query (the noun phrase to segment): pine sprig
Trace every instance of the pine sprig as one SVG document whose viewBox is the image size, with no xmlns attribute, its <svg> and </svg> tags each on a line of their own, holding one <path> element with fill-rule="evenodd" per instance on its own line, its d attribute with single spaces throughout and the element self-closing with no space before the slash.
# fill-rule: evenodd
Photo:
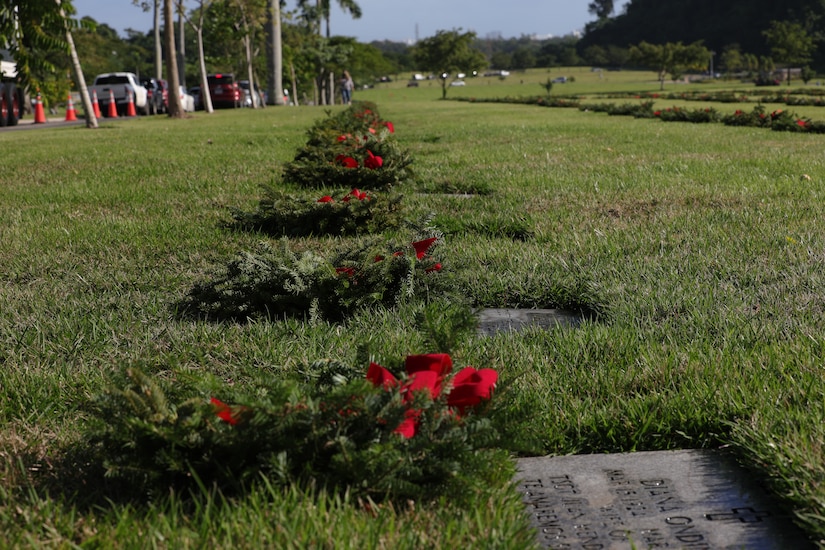
<svg viewBox="0 0 825 550">
<path fill-rule="evenodd" d="M 237 209 L 232 211 L 235 229 L 260 231 L 273 236 L 299 237 L 314 235 L 351 235 L 376 233 L 400 226 L 402 219 L 402 195 L 378 192 L 363 193 L 356 189 L 335 192 L 325 196 L 299 197 L 282 192 L 270 187 L 264 187 L 264 195 L 255 212 L 247 212 Z"/>
<path fill-rule="evenodd" d="M 299 254 L 291 250 L 287 239 L 282 239 L 279 248 L 263 241 L 256 252 L 244 252 L 231 261 L 214 280 L 196 285 L 177 306 L 184 314 L 216 319 L 232 319 L 241 320 L 264 317 L 309 317 L 313 320 L 342 320 L 360 309 L 371 307 L 392 307 L 404 300 L 426 300 L 448 294 L 448 279 L 441 273 L 442 265 L 431 252 L 438 242 L 438 237 L 431 237 L 423 241 L 389 242 L 378 239 L 358 240 L 326 258 L 310 250 Z M 418 243 L 427 244 L 425 253 L 417 249 Z"/>
<path fill-rule="evenodd" d="M 460 495 L 497 474 L 494 445 L 498 442 L 497 432 L 483 415 L 467 414 L 458 417 L 447 406 L 443 398 L 432 399 L 420 392 L 406 403 L 401 394 L 372 386 L 363 376 L 332 385 L 317 383 L 323 376 L 310 376 L 308 383 L 265 375 L 243 388 L 224 388 L 219 399 L 209 398 L 215 384 L 184 377 L 175 381 L 154 381 L 136 369 L 128 369 L 120 387 L 112 387 L 92 404 L 93 423 L 84 444 L 90 446 L 106 466 L 108 475 L 133 482 L 136 491 L 165 491 L 172 487 L 190 487 L 197 481 L 229 491 L 264 478 L 279 483 L 313 483 L 378 499 L 433 499 L 445 494 Z M 411 406 L 419 412 L 419 430 L 415 437 L 405 439 L 394 430 L 404 420 Z"/>
<path fill-rule="evenodd" d="M 381 119 L 374 103 L 361 102 L 354 104 L 349 108 L 319 121 L 309 129 L 307 142 L 290 163 L 284 167 L 283 181 L 305 187 L 340 187 L 376 190 L 385 189 L 413 178 L 411 167 L 412 157 L 408 151 L 402 150 L 394 139 L 392 123 Z"/>
</svg>

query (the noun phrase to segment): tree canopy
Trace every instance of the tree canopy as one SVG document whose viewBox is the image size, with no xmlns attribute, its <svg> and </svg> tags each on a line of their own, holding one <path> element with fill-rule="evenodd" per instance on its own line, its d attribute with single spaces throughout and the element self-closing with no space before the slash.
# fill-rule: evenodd
<svg viewBox="0 0 825 550">
<path fill-rule="evenodd" d="M 68 45 L 65 40 L 66 25 L 72 23 L 68 16 L 74 14 L 74 9 L 68 0 L 59 3 L 54 0 L 0 0 L 0 45 L 5 44 L 17 65 L 18 76 L 23 84 L 27 85 L 38 81 L 43 74 L 53 72 L 55 68 L 55 52 L 61 52 L 68 55 Z"/>
<path fill-rule="evenodd" d="M 791 80 L 791 65 L 799 66 L 807 64 L 811 58 L 811 53 L 814 48 L 814 40 L 800 24 L 787 21 L 772 21 L 770 28 L 763 32 L 771 49 L 772 56 L 775 61 L 787 65 L 787 81 L 790 86 Z"/>
<path fill-rule="evenodd" d="M 698 41 L 688 45 L 684 45 L 680 42 L 675 43 L 653 44 L 643 42 L 630 48 L 630 57 L 641 65 L 656 71 L 661 89 L 664 89 L 665 75 L 670 75 L 672 80 L 680 78 L 686 71 L 701 69 L 707 66 L 711 52 Z"/>
<path fill-rule="evenodd" d="M 787 21 L 797 23 L 812 36 L 825 20 L 825 3 L 821 0 L 784 0 L 780 2 L 769 0 L 683 0 L 676 2 L 667 2 L 660 0 L 630 0 L 622 14 L 588 24 L 585 34 L 578 46 L 580 52 L 595 44 L 605 48 L 611 45 L 626 48 L 630 45 L 645 42 L 656 44 L 681 42 L 687 44 L 701 40 L 710 49 L 721 53 L 730 44 L 738 44 L 740 51 L 760 56 L 773 55 L 763 32 L 770 27 L 772 21 Z M 825 50 L 821 49 L 810 52 L 821 67 L 825 67 Z"/>
<path fill-rule="evenodd" d="M 435 35 L 419 41 L 414 48 L 413 56 L 418 68 L 431 72 L 439 77 L 442 89 L 442 98 L 446 98 L 449 82 L 456 80 L 459 73 L 466 73 L 483 69 L 487 64 L 485 56 L 472 46 L 477 34 L 473 32 L 462 33 L 459 29 L 450 31 L 438 30 Z"/>
</svg>

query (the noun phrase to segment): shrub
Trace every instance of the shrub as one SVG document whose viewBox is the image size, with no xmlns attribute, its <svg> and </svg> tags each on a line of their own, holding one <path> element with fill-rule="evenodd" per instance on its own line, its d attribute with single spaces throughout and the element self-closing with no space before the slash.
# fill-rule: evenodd
<svg viewBox="0 0 825 550">
<path fill-rule="evenodd" d="M 765 111 L 765 107 L 760 104 L 753 108 L 752 112 L 747 112 L 737 109 L 732 115 L 724 115 L 721 119 L 722 123 L 729 126 L 769 127 L 771 124 L 771 117 Z"/>
<path fill-rule="evenodd" d="M 654 116 L 665 122 L 679 122 L 704 123 L 715 122 L 719 120 L 719 114 L 714 108 L 695 109 L 691 110 L 678 107 L 673 107 L 662 110 L 653 111 Z"/>
<path fill-rule="evenodd" d="M 610 116 L 617 115 L 632 116 L 635 118 L 653 118 L 653 101 L 645 101 L 640 103 L 627 103 L 619 105 L 608 105 L 607 112 Z"/>
</svg>

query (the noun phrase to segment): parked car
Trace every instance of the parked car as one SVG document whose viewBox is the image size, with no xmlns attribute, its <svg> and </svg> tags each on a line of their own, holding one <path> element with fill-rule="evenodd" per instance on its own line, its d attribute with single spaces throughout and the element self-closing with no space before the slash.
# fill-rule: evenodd
<svg viewBox="0 0 825 550">
<path fill-rule="evenodd" d="M 134 73 L 126 72 L 103 73 L 96 77 L 93 84 L 89 89 L 89 93 L 97 93 L 103 116 L 108 116 L 110 102 L 114 99 L 117 115 L 126 115 L 130 95 L 136 111 L 142 114 L 149 114 L 149 106 L 147 102 L 148 90 L 139 82 L 137 77 Z"/>
<path fill-rule="evenodd" d="M 201 92 L 201 86 L 193 86 L 189 88 L 188 93 L 193 96 L 195 110 L 203 110 L 203 102 Z"/>
<path fill-rule="evenodd" d="M 183 86 L 179 86 L 179 94 L 184 112 L 195 112 L 195 99 Z"/>
<path fill-rule="evenodd" d="M 233 75 L 224 73 L 220 74 L 207 75 L 207 80 L 209 87 L 213 107 L 218 108 L 222 107 L 237 108 L 241 106 L 242 94 L 241 90 Z"/>
<path fill-rule="evenodd" d="M 250 90 L 250 84 L 248 80 L 240 80 L 238 83 L 243 93 L 242 106 L 247 107 L 253 107 L 257 108 L 261 107 L 265 104 L 262 92 L 255 86 L 255 94 L 252 94 Z"/>
<path fill-rule="evenodd" d="M 567 83 L 568 79 L 564 76 L 560 76 L 553 79 L 552 78 L 552 83 Z"/>
<path fill-rule="evenodd" d="M 144 87 L 147 91 L 147 100 L 149 107 L 148 114 L 152 115 L 165 112 L 166 107 L 162 88 L 160 83 L 155 78 L 149 78 L 142 81 Z"/>
<path fill-rule="evenodd" d="M 164 104 L 164 112 L 168 112 L 168 102 L 169 86 L 168 82 L 164 79 L 159 79 L 158 81 L 160 85 L 162 92 Z"/>
<path fill-rule="evenodd" d="M 455 80 L 450 83 L 450 86 L 464 86 L 467 84 L 462 80 Z"/>
</svg>

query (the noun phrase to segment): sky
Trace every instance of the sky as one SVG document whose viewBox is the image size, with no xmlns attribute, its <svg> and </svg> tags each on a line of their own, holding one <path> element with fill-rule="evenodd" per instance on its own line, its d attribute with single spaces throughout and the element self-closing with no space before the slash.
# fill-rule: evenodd
<svg viewBox="0 0 825 550">
<path fill-rule="evenodd" d="M 588 0 L 435 0 L 356 0 L 364 13 L 361 19 L 354 20 L 340 8 L 336 0 L 331 0 L 331 34 L 349 36 L 366 43 L 376 40 L 388 40 L 398 42 L 409 42 L 434 35 L 439 30 L 461 29 L 475 32 L 480 39 L 499 35 L 503 38 L 516 38 L 523 35 L 562 36 L 584 28 L 585 24 L 595 18 L 587 10 Z M 113 28 L 124 38 L 126 27 L 145 32 L 152 29 L 153 18 L 151 13 L 144 13 L 129 0 L 72 0 L 78 17 L 91 16 L 99 23 L 104 23 Z M 620 13 L 629 0 L 616 0 L 616 13 Z M 295 0 L 287 0 L 287 10 L 294 9 Z M 194 7 L 196 2 L 188 1 L 189 8 Z"/>
</svg>

